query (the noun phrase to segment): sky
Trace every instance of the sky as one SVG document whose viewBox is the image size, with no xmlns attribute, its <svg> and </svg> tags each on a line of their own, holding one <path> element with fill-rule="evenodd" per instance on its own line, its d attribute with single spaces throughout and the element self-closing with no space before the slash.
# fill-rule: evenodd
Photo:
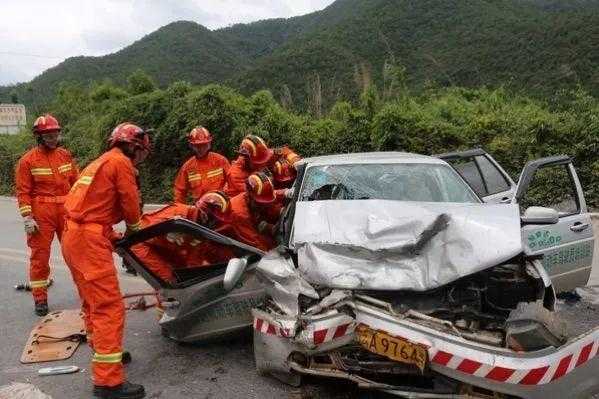
<svg viewBox="0 0 599 399">
<path fill-rule="evenodd" d="M 331 4 L 334 0 L 50 0 L 1 0 L 0 9 L 0 85 L 28 81 L 49 68 L 58 64 L 67 58 L 80 55 L 95 56 L 113 53 L 172 21 L 185 20 L 194 21 L 212 29 L 264 19 L 296 16 L 322 9 Z"/>
</svg>

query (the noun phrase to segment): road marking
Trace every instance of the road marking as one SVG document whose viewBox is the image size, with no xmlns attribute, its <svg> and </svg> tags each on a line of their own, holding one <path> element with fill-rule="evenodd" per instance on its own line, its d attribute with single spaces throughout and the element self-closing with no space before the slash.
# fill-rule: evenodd
<svg viewBox="0 0 599 399">
<path fill-rule="evenodd" d="M 27 251 L 25 251 L 7 248 L 0 248 L 0 252 L 7 252 L 15 254 L 27 255 L 25 256 L 17 257 L 0 253 L 0 260 L 12 261 L 27 264 L 29 264 L 29 256 Z M 125 273 L 124 272 L 120 273 L 117 271 L 118 276 L 120 280 L 124 280 L 134 282 L 142 282 L 147 284 L 143 278 L 136 276 L 132 276 Z M 51 261 L 56 263 L 51 264 L 51 269 L 59 269 L 69 271 L 67 266 L 62 259 L 55 258 L 51 258 Z"/>
<path fill-rule="evenodd" d="M 9 253 L 23 255 L 27 262 L 28 263 L 29 263 L 30 251 L 20 250 L 19 249 L 7 248 L 0 247 L 0 252 L 7 252 Z M 54 263 L 66 266 L 65 261 L 61 258 L 56 257 L 52 257 L 51 256 L 50 261 Z M 1 254 L 0 254 L 0 256 L 6 256 Z"/>
</svg>

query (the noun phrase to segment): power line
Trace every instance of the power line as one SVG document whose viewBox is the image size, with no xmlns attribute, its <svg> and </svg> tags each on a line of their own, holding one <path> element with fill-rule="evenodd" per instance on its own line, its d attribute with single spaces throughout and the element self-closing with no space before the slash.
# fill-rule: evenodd
<svg viewBox="0 0 599 399">
<path fill-rule="evenodd" d="M 0 51 L 0 54 L 5 55 L 21 56 L 32 57 L 42 58 L 51 59 L 64 59 L 64 57 L 45 56 L 43 55 L 34 54 L 26 53 L 14 52 L 10 52 Z"/>
</svg>

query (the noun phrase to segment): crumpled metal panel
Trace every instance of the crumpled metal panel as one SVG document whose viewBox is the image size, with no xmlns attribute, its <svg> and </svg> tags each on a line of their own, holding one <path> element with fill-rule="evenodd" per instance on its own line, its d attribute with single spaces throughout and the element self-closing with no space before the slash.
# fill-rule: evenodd
<svg viewBox="0 0 599 399">
<path fill-rule="evenodd" d="M 299 316 L 299 306 L 298 299 L 300 294 L 315 299 L 319 299 L 319 296 L 312 286 L 301 277 L 290 258 L 283 257 L 276 249 L 271 251 L 260 260 L 256 268 L 259 278 L 263 280 L 267 296 L 271 297 L 286 315 Z"/>
<path fill-rule="evenodd" d="M 499 264 L 522 252 L 519 211 L 517 205 L 486 204 L 421 203 L 378 200 L 297 202 L 294 223 L 293 246 L 298 252 L 298 267 L 302 276 L 311 284 L 333 288 L 346 289 L 397 290 L 403 289 L 423 291 L 439 287 L 461 278 Z"/>
</svg>

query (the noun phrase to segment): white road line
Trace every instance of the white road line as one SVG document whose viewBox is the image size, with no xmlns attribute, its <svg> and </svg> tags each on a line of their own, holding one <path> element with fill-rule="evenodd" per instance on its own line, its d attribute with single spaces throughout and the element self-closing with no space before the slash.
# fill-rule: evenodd
<svg viewBox="0 0 599 399">
<path fill-rule="evenodd" d="M 28 264 L 30 255 L 29 251 L 22 250 L 10 248 L 6 248 L 0 247 L 0 252 L 7 252 L 12 254 L 16 254 L 23 255 L 27 262 Z M 56 257 L 52 257 L 51 256 L 50 261 L 53 267 L 54 264 L 58 264 L 66 266 L 64 260 L 61 258 Z"/>
<path fill-rule="evenodd" d="M 29 259 L 24 258 L 5 255 L 0 254 L 0 259 L 6 260 L 19 262 L 22 263 L 29 264 Z"/>
<path fill-rule="evenodd" d="M 29 257 L 19 257 L 2 254 L 0 252 L 0 260 L 3 260 L 22 263 L 28 265 L 29 263 Z M 123 280 L 135 282 L 142 282 L 147 284 L 144 279 L 138 276 L 133 276 L 123 273 L 118 273 L 119 280 Z M 60 269 L 68 272 L 68 268 L 64 262 L 61 260 L 57 263 L 51 264 L 51 269 Z M 8 250 L 15 253 L 21 253 L 25 251 L 13 250 Z M 5 248 L 0 248 L 0 251 L 7 249 Z"/>
</svg>

